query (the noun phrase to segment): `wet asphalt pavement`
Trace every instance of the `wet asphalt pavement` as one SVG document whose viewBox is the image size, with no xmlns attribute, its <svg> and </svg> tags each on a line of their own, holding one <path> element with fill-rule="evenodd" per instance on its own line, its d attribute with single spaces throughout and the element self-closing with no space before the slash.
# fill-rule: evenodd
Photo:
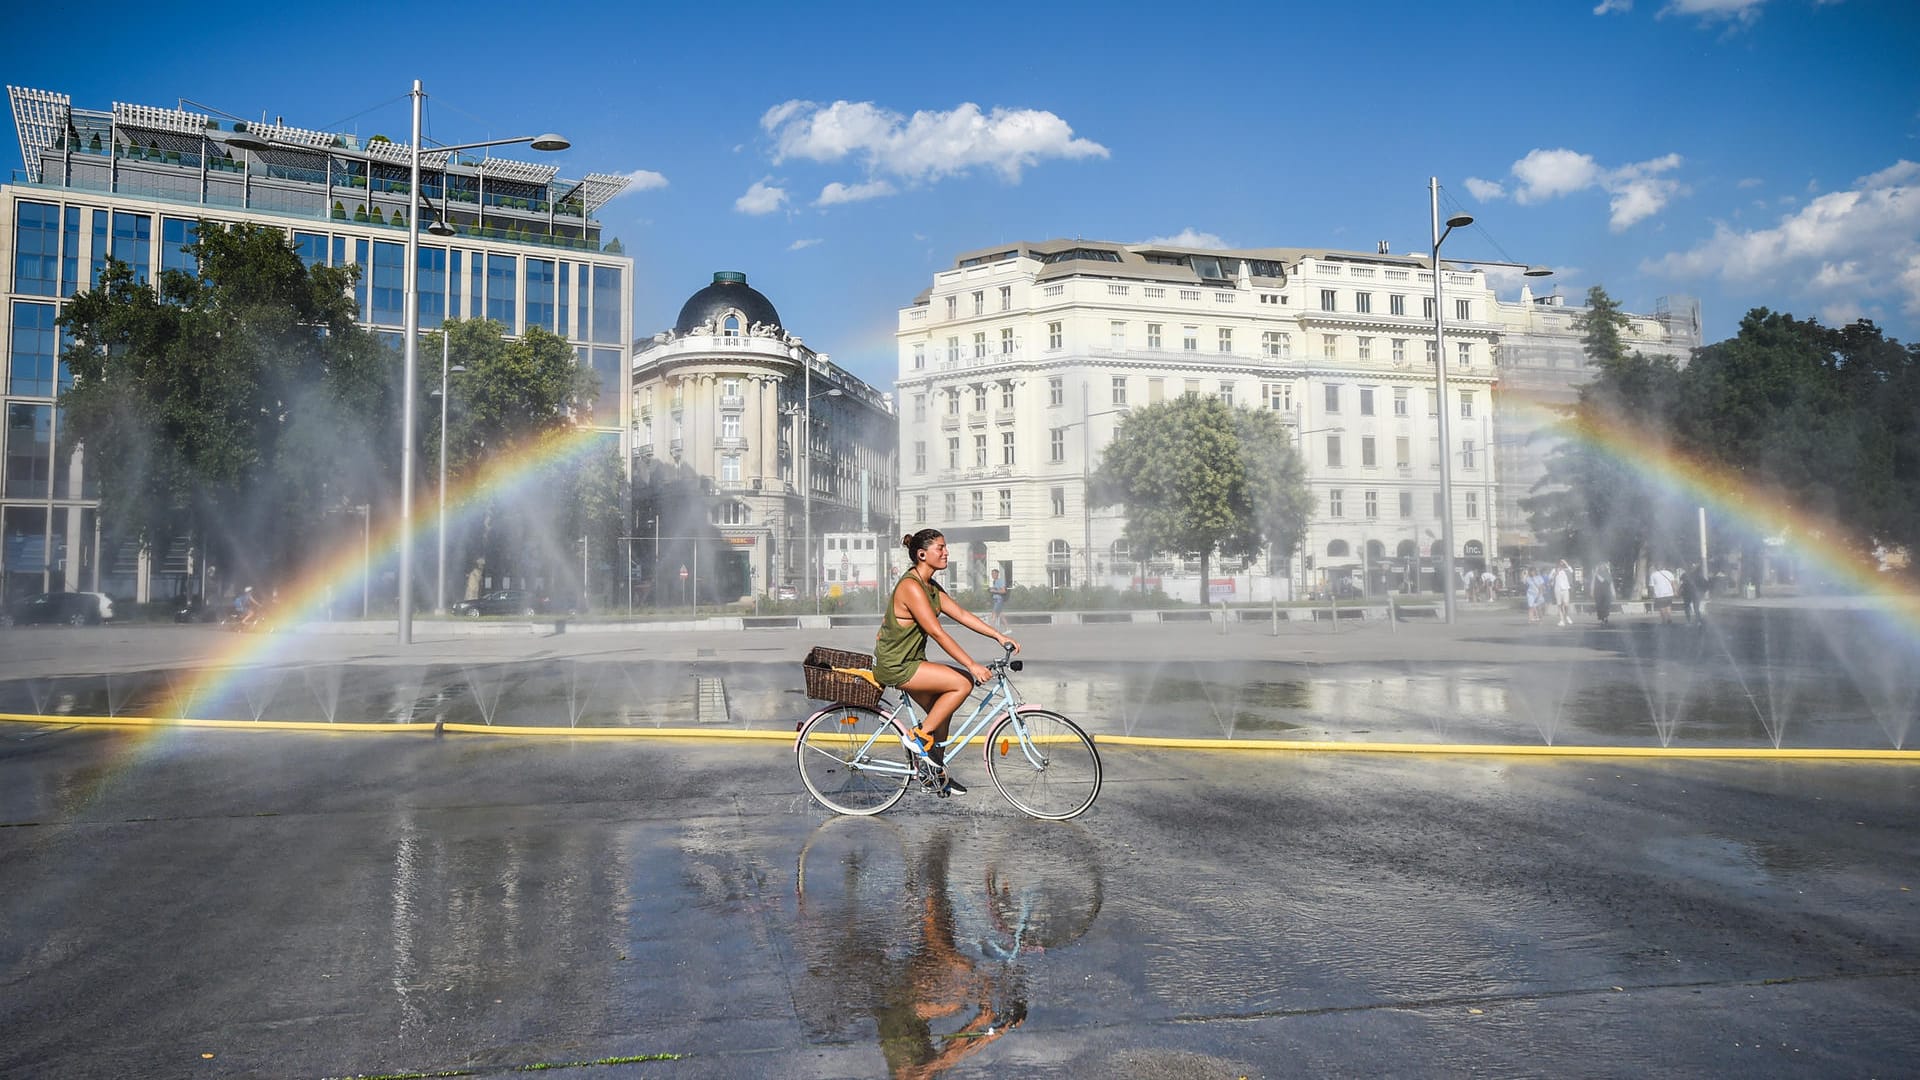
<svg viewBox="0 0 1920 1080">
<path fill-rule="evenodd" d="M 1081 1076 L 1911 1076 L 1920 1046 L 1920 772 L 1904 765 L 1403 758 L 1107 748 L 1108 785 L 1084 819 L 1055 825 L 1021 819 L 963 758 L 973 793 L 945 802 L 916 792 L 881 819 L 833 819 L 808 802 L 782 745 L 75 728 L 54 721 L 0 726 L 0 1069 L 6 1077 L 328 1077 L 425 1072 L 497 1077 L 534 1064 L 591 1077 Z M 679 1059 L 590 1066 L 586 1062 L 657 1054 Z"/>
</svg>

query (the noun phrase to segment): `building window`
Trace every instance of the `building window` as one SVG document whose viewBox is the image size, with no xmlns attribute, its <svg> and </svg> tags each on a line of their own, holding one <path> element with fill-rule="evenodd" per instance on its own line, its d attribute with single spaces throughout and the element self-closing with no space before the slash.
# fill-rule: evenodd
<svg viewBox="0 0 1920 1080">
<path fill-rule="evenodd" d="M 1189 352 L 1198 351 L 1198 326 L 1187 325 L 1183 327 L 1183 350 Z"/>
<path fill-rule="evenodd" d="M 1438 394 L 1436 390 L 1428 388 L 1425 392 L 1425 396 L 1427 404 L 1427 414 L 1429 418 L 1438 418 Z"/>
<path fill-rule="evenodd" d="M 1464 494 L 1465 502 L 1465 518 L 1472 520 L 1478 518 L 1478 498 L 1476 492 L 1468 492 Z"/>
<path fill-rule="evenodd" d="M 1151 350 L 1159 350 L 1162 346 L 1162 323 L 1147 323 L 1147 347 Z"/>
<path fill-rule="evenodd" d="M 925 366 L 925 353 L 926 347 L 924 343 L 917 343 L 913 345 L 912 358 L 912 366 L 914 370 L 923 370 Z"/>
<path fill-rule="evenodd" d="M 973 336 L 973 357 L 977 360 L 983 360 L 988 356 L 987 336 L 985 332 L 976 332 Z"/>
<path fill-rule="evenodd" d="M 1233 349 L 1233 333 L 1231 328 L 1218 328 L 1218 351 L 1222 353 L 1231 353 Z"/>
<path fill-rule="evenodd" d="M 526 288 L 524 302 L 525 326 L 529 328 L 537 326 L 549 330 L 554 330 L 556 325 L 556 264 L 550 260 L 528 258 L 526 262 Z"/>
<path fill-rule="evenodd" d="M 1111 389 L 1110 404 L 1117 406 L 1127 406 L 1127 378 L 1123 376 L 1113 376 L 1111 380 Z"/>
<path fill-rule="evenodd" d="M 1338 518 L 1342 516 L 1343 510 L 1343 489 L 1330 489 L 1328 493 L 1328 517 L 1333 518 Z"/>
<path fill-rule="evenodd" d="M 946 354 L 947 363 L 952 366 L 960 361 L 960 341 L 958 337 L 949 337 L 947 341 Z"/>
<path fill-rule="evenodd" d="M 738 486 L 741 481 L 741 458 L 737 455 L 724 455 L 722 459 L 721 479 L 723 484 L 729 486 Z"/>
<path fill-rule="evenodd" d="M 1003 328 L 1000 333 L 1000 351 L 1003 356 L 1010 356 L 1014 353 L 1015 339 L 1014 330 L 1010 328 Z"/>
<path fill-rule="evenodd" d="M 1234 383 L 1230 381 L 1220 381 L 1218 392 L 1218 399 L 1230 409 L 1234 404 Z"/>
<path fill-rule="evenodd" d="M 1008 488 L 998 489 L 998 496 L 999 518 L 1004 519 L 1010 519 L 1013 515 L 1013 490 Z"/>
<path fill-rule="evenodd" d="M 948 437 L 948 469 L 959 469 L 960 447 L 960 440 L 958 436 Z"/>
<path fill-rule="evenodd" d="M 1198 396 L 1199 392 L 1199 379 L 1185 379 L 1183 387 L 1183 395 L 1190 397 Z"/>
<path fill-rule="evenodd" d="M 1001 383 L 1001 408 L 1005 410 L 1012 410 L 1015 405 L 1014 385 L 1010 382 Z"/>
<path fill-rule="evenodd" d="M 721 417 L 721 426 L 720 435 L 722 439 L 737 440 L 741 438 L 741 417 L 739 413 L 728 412 Z"/>
<path fill-rule="evenodd" d="M 951 321 L 957 317 L 957 296 L 948 296 L 946 299 L 946 318 Z"/>
<path fill-rule="evenodd" d="M 1342 468 L 1342 440 L 1339 434 L 1328 434 L 1326 438 L 1326 463 L 1329 468 Z"/>
<path fill-rule="evenodd" d="M 10 364 L 6 386 L 8 393 L 51 398 L 56 393 L 55 372 L 60 369 L 60 389 L 64 390 L 68 381 L 63 367 L 57 365 L 59 333 L 56 328 L 56 310 L 53 304 L 19 302 L 13 305 Z"/>
<path fill-rule="evenodd" d="M 1359 414 L 1363 416 L 1374 416 L 1374 387 L 1363 386 L 1358 388 L 1359 398 Z"/>
<path fill-rule="evenodd" d="M 1458 366 L 1462 368 L 1470 368 L 1473 364 L 1473 356 L 1471 344 L 1467 342 L 1459 342 L 1457 346 L 1457 356 Z"/>
<path fill-rule="evenodd" d="M 985 433 L 973 435 L 974 465 L 983 468 L 988 464 L 987 456 L 988 452 L 987 435 Z"/>
<path fill-rule="evenodd" d="M 1470 419 L 1473 415 L 1473 401 L 1474 395 L 1472 391 L 1461 391 L 1460 396 L 1460 417 Z"/>
<path fill-rule="evenodd" d="M 1365 292 L 1357 292 L 1355 295 L 1355 305 L 1354 310 L 1358 313 L 1371 313 L 1371 293 Z"/>
<path fill-rule="evenodd" d="M 149 283 L 152 217 L 145 214 L 134 214 L 114 211 L 112 215 L 112 233 L 111 254 L 114 259 L 127 263 L 133 272 L 133 280 L 141 284 Z"/>
<path fill-rule="evenodd" d="M 1052 321 L 1047 324 L 1048 346 L 1049 351 L 1059 351 L 1063 346 L 1063 323 L 1058 321 Z"/>
<path fill-rule="evenodd" d="M 1293 408 L 1291 383 L 1266 384 L 1265 390 L 1269 409 L 1276 411 L 1291 412 Z"/>
<path fill-rule="evenodd" d="M 1050 493 L 1052 516 L 1057 517 L 1064 517 L 1066 512 L 1065 507 L 1066 501 L 1064 487 L 1052 487 Z"/>
<path fill-rule="evenodd" d="M 944 498 L 945 520 L 949 522 L 957 520 L 957 492 L 946 492 Z"/>
<path fill-rule="evenodd" d="M 1377 467 L 1376 440 L 1374 436 L 1362 436 L 1360 440 L 1362 461 L 1361 462 L 1363 468 L 1372 468 Z"/>
<path fill-rule="evenodd" d="M 1378 519 L 1378 493 L 1373 490 L 1366 490 L 1364 494 L 1364 508 L 1365 516 L 1370 519 Z"/>
<path fill-rule="evenodd" d="M 1407 387 L 1395 387 L 1393 393 L 1393 416 L 1403 418 L 1409 415 L 1408 397 L 1409 391 Z"/>
<path fill-rule="evenodd" d="M 1406 298 L 1404 294 L 1390 294 L 1389 301 L 1389 314 L 1396 316 L 1405 316 L 1405 302 Z"/>
<path fill-rule="evenodd" d="M 1424 342 L 1427 365 L 1432 365 L 1436 363 L 1438 355 L 1438 348 L 1436 342 L 1429 340 Z"/>
<path fill-rule="evenodd" d="M 984 491 L 975 490 L 970 493 L 970 520 L 979 521 L 984 519 Z"/>
<path fill-rule="evenodd" d="M 1124 350 L 1127 344 L 1126 325 L 1125 321 L 1110 321 L 1110 346 L 1116 350 Z"/>
<path fill-rule="evenodd" d="M 1281 344 L 1284 335 L 1274 331 L 1265 331 L 1262 336 L 1262 352 L 1269 358 L 1278 358 L 1282 357 Z"/>
<path fill-rule="evenodd" d="M 1476 468 L 1476 448 L 1475 441 L 1471 439 L 1463 439 L 1461 453 L 1463 469 L 1472 470 Z"/>
<path fill-rule="evenodd" d="M 1050 432 L 1050 461 L 1055 463 L 1064 462 L 1065 428 L 1053 428 Z"/>
<path fill-rule="evenodd" d="M 1010 310 L 1012 306 L 1012 290 L 1011 286 L 1003 286 L 999 288 L 1000 310 L 1005 311 Z"/>
<path fill-rule="evenodd" d="M 961 411 L 960 391 L 958 387 L 947 390 L 948 414 L 958 416 Z"/>
<path fill-rule="evenodd" d="M 927 457 L 926 441 L 920 439 L 914 443 L 914 473 L 923 475 L 926 471 Z"/>
<path fill-rule="evenodd" d="M 924 524 L 928 518 L 928 497 L 924 495 L 915 495 L 914 502 L 915 523 Z"/>
<path fill-rule="evenodd" d="M 1340 413 L 1340 384 L 1329 383 L 1324 386 L 1324 410 L 1329 413 Z"/>
<path fill-rule="evenodd" d="M 1331 289 L 1322 289 L 1320 293 L 1320 310 L 1327 312 L 1337 312 L 1336 291 Z"/>
<path fill-rule="evenodd" d="M 1011 466 L 1016 463 L 1016 446 L 1015 433 L 1011 431 L 1003 431 L 1001 435 L 1002 441 L 1002 465 Z"/>
<path fill-rule="evenodd" d="M 1363 362 L 1371 361 L 1372 337 L 1361 337 L 1357 339 L 1357 359 Z"/>
<path fill-rule="evenodd" d="M 1413 493 L 1408 491 L 1401 491 L 1399 495 L 1399 516 L 1403 519 L 1411 518 L 1413 513 Z"/>
<path fill-rule="evenodd" d="M 1423 318 L 1430 321 L 1434 318 L 1435 312 L 1435 304 L 1432 296 L 1422 297 Z"/>
<path fill-rule="evenodd" d="M 1405 469 L 1410 467 L 1410 436 L 1397 436 L 1395 441 L 1396 463 L 1397 467 Z"/>
<path fill-rule="evenodd" d="M 987 388 L 983 385 L 973 387 L 973 395 L 974 399 L 973 408 L 974 412 L 984 412 L 987 407 Z"/>
<path fill-rule="evenodd" d="M 1049 390 L 1049 407 L 1058 407 L 1064 404 L 1064 386 L 1062 377 L 1057 376 L 1049 378 L 1048 386 Z"/>
<path fill-rule="evenodd" d="M 1404 365 L 1406 361 L 1406 351 L 1407 339 L 1395 338 L 1391 340 L 1391 358 L 1393 363 L 1397 365 Z"/>
<path fill-rule="evenodd" d="M 1459 321 L 1470 321 L 1471 317 L 1471 301 L 1464 299 L 1458 299 L 1456 302 L 1456 309 L 1455 318 Z"/>
<path fill-rule="evenodd" d="M 915 422 L 924 422 L 926 418 L 926 393 L 914 394 L 913 403 L 913 418 Z"/>
<path fill-rule="evenodd" d="M 1337 337 L 1333 335 L 1322 335 L 1322 351 L 1323 359 L 1331 361 L 1337 359 Z"/>
<path fill-rule="evenodd" d="M 972 305 L 972 313 L 977 316 L 984 313 L 984 291 L 975 291 L 971 293 Z"/>
<path fill-rule="evenodd" d="M 14 292 L 50 297 L 58 294 L 61 228 L 60 209 L 57 205 L 20 201 L 16 208 Z"/>
</svg>

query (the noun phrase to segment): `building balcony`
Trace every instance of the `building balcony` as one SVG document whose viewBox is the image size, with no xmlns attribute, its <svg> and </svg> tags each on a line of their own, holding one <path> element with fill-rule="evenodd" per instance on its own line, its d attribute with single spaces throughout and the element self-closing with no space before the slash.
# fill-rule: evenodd
<svg viewBox="0 0 1920 1080">
<path fill-rule="evenodd" d="M 994 409 L 993 415 L 993 419 L 996 424 L 1010 424 L 1014 422 L 1016 417 L 1016 410 L 1009 408 Z"/>
<path fill-rule="evenodd" d="M 949 414 L 942 416 L 940 426 L 944 430 L 958 430 L 960 426 L 960 417 Z"/>
<path fill-rule="evenodd" d="M 726 410 L 742 410 L 745 406 L 745 398 L 741 395 L 723 395 L 718 399 L 719 407 Z"/>
<path fill-rule="evenodd" d="M 746 450 L 748 442 L 746 438 L 737 436 L 718 436 L 714 442 L 715 450 Z"/>
</svg>

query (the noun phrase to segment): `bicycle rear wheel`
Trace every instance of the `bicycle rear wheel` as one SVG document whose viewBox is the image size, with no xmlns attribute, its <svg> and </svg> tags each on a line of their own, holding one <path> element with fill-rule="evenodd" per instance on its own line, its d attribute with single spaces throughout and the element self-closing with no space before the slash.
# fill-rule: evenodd
<svg viewBox="0 0 1920 1080">
<path fill-rule="evenodd" d="M 863 816 L 877 814 L 894 805 L 903 795 L 914 773 L 898 725 L 874 709 L 841 703 L 814 716 L 801 731 L 795 745 L 796 761 L 804 785 L 817 801 L 838 813 Z"/>
<path fill-rule="evenodd" d="M 1038 819 L 1063 820 L 1082 814 L 1094 801 L 1102 782 L 1102 765 L 1091 738 L 1068 717 L 1046 710 L 1028 710 L 1000 720 L 989 732 L 986 749 L 987 772 L 998 790 L 1013 806 Z"/>
</svg>

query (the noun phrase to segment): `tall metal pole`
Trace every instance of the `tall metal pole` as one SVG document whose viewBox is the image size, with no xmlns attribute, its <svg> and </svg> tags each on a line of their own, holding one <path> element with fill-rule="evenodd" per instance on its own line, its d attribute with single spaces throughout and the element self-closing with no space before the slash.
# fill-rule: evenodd
<svg viewBox="0 0 1920 1080">
<path fill-rule="evenodd" d="M 401 513 L 400 537 L 398 632 L 400 644 L 412 644 L 412 608 L 413 484 L 415 464 L 415 423 L 417 364 L 418 299 L 416 274 L 419 254 L 418 202 L 421 180 L 420 154 L 422 106 L 424 95 L 421 81 L 416 79 L 412 85 L 410 176 L 408 230 L 403 273 L 404 304 L 403 353 L 403 426 Z"/>
<path fill-rule="evenodd" d="M 1084 533 L 1083 551 L 1084 573 L 1082 589 L 1090 589 L 1093 582 L 1091 526 L 1090 457 L 1090 384 L 1083 378 L 1082 384 L 1083 474 L 1083 511 Z M 1204 604 L 1206 593 L 1206 586 L 1203 581 L 1201 595 Z"/>
<path fill-rule="evenodd" d="M 447 472 L 447 443 L 450 345 L 444 319 L 440 330 L 443 342 L 442 375 L 440 400 L 438 506 L 438 550 L 436 570 L 437 583 L 436 594 L 436 614 L 444 614 L 446 610 L 445 593 L 446 578 L 445 573 L 447 549 L 446 496 Z"/>
<path fill-rule="evenodd" d="M 811 522 L 811 364 L 803 349 L 799 357 L 803 365 L 803 390 L 804 394 L 802 452 L 804 541 L 806 572 L 808 576 L 808 593 L 815 602 L 816 615 L 820 614 L 820 599 L 818 593 L 818 574 L 814 558 Z"/>
<path fill-rule="evenodd" d="M 1438 178 L 1433 176 L 1430 180 L 1433 243 L 1431 268 L 1433 279 L 1436 384 L 1438 419 L 1442 553 L 1439 567 L 1443 597 L 1443 620 L 1451 625 L 1456 619 L 1453 513 L 1451 477 L 1451 454 L 1446 351 L 1444 345 L 1444 317 L 1442 275 L 1439 258 L 1442 237 L 1438 207 Z"/>
</svg>

